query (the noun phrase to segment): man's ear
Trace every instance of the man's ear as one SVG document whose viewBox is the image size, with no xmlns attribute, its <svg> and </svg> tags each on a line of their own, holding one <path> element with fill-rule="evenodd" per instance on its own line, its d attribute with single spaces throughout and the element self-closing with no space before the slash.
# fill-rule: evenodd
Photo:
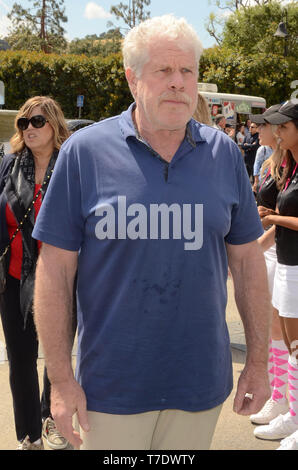
<svg viewBox="0 0 298 470">
<path fill-rule="evenodd" d="M 125 71 L 125 75 L 131 92 L 134 98 L 136 97 L 137 89 L 137 84 L 138 80 L 135 73 L 131 68 L 127 68 Z"/>
</svg>

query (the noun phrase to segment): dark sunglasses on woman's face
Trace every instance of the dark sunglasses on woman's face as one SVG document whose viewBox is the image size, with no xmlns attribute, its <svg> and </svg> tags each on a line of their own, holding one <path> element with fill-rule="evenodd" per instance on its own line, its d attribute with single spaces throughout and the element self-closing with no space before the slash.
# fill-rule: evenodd
<svg viewBox="0 0 298 470">
<path fill-rule="evenodd" d="M 48 122 L 44 116 L 40 115 L 37 115 L 30 118 L 30 119 L 23 117 L 24 118 L 19 118 L 17 122 L 17 127 L 22 131 L 26 130 L 28 127 L 30 122 L 34 128 L 41 128 Z"/>
</svg>

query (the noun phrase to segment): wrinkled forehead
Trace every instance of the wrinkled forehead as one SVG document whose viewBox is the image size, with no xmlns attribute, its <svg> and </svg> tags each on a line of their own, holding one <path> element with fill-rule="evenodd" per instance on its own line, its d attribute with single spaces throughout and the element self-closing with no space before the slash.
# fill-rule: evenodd
<svg viewBox="0 0 298 470">
<path fill-rule="evenodd" d="M 147 48 L 147 56 L 149 61 L 156 60 L 160 57 L 161 59 L 171 58 L 176 55 L 180 59 L 184 59 L 188 61 L 193 63 L 193 65 L 197 65 L 198 61 L 196 58 L 195 48 L 193 46 L 188 40 L 184 39 L 170 39 L 161 37 L 156 40 L 152 40 L 148 43 Z"/>
</svg>

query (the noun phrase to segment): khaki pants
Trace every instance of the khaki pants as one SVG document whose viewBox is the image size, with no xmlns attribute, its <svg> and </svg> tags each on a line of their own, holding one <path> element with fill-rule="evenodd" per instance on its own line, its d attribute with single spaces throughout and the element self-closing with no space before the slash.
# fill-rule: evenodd
<svg viewBox="0 0 298 470">
<path fill-rule="evenodd" d="M 81 436 L 83 440 L 83 444 L 80 450 L 208 450 L 210 446 L 222 405 L 209 410 L 197 412 L 187 412 L 179 410 L 167 410 L 142 413 L 130 415 L 117 415 L 95 412 L 88 412 L 90 430 L 87 434 L 80 429 Z"/>
</svg>

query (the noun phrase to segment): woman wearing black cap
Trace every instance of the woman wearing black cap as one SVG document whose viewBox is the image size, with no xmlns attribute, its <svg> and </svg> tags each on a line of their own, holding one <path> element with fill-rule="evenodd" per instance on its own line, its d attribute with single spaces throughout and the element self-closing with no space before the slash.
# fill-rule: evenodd
<svg viewBox="0 0 298 470">
<path fill-rule="evenodd" d="M 273 305 L 279 312 L 284 340 L 289 350 L 289 361 L 288 378 L 290 410 L 284 415 L 280 415 L 267 425 L 255 429 L 255 436 L 266 439 L 283 439 L 279 449 L 298 450 L 298 100 L 291 100 L 282 105 L 277 112 L 266 118 L 267 123 L 278 125 L 279 143 L 282 149 L 286 150 L 286 163 L 281 180 L 279 184 L 280 190 L 277 199 L 277 211 L 265 209 L 260 213 L 264 227 L 275 224 L 275 237 L 278 263 L 275 276 L 273 292 Z"/>
<path fill-rule="evenodd" d="M 280 414 L 287 413 L 289 408 L 286 394 L 287 386 L 287 375 L 288 349 L 284 342 L 279 319 L 278 311 L 273 308 L 273 316 L 271 330 L 271 336 L 268 366 L 269 378 L 272 392 L 271 396 L 262 409 L 256 414 L 250 415 L 250 420 L 256 424 L 269 424 L 269 422 Z M 280 180 L 284 151 L 281 150 L 278 144 L 278 139 L 275 133 L 277 127 L 265 122 L 265 118 L 279 109 L 280 105 L 273 105 L 265 113 L 251 116 L 252 121 L 258 124 L 259 138 L 261 146 L 268 146 L 273 152 L 269 158 L 262 165 L 260 177 L 260 181 L 256 188 L 256 199 L 259 210 L 266 208 L 275 210 L 278 191 L 276 183 Z M 264 234 L 258 241 L 263 248 L 267 269 L 269 289 L 272 296 L 275 273 L 277 262 L 276 247 L 274 242 L 272 246 L 268 247 L 267 240 L 271 243 L 270 230 L 266 230 Z"/>
</svg>

